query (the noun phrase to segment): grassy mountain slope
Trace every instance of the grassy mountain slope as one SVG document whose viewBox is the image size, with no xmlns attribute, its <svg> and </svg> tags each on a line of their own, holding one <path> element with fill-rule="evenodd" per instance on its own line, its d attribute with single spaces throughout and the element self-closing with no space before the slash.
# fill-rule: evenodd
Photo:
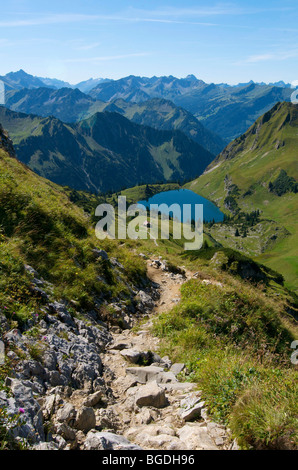
<svg viewBox="0 0 298 470">
<path fill-rule="evenodd" d="M 130 120 L 139 124 L 145 125 L 159 129 L 168 130 L 179 130 L 208 150 L 212 153 L 216 155 L 224 148 L 225 144 L 223 140 L 216 134 L 208 130 L 190 113 L 182 108 L 175 106 L 173 102 L 164 99 L 154 98 L 153 99 L 139 103 L 128 102 L 121 99 L 114 101 L 110 103 L 106 103 L 103 109 L 106 111 L 112 111 L 120 113 Z"/>
<path fill-rule="evenodd" d="M 161 131 L 133 123 L 117 113 L 97 113 L 87 120 L 74 124 L 66 124 L 53 117 L 44 118 L 13 112 L 0 106 L 0 121 L 9 132 L 15 145 L 18 158 L 39 174 L 59 184 L 67 185 L 73 188 L 97 191 L 117 190 L 140 183 L 183 180 L 188 179 L 194 174 L 200 175 L 212 160 L 214 156 L 179 131 Z"/>
<path fill-rule="evenodd" d="M 89 218 L 84 211 L 70 201 L 65 190 L 53 183 L 38 176 L 13 156 L 13 148 L 0 128 L 0 294 L 1 312 L 5 306 L 10 316 L 21 324 L 32 316 L 32 309 L 39 311 L 43 304 L 43 299 L 38 290 L 33 288 L 32 278 L 23 266 L 27 264 L 33 266 L 45 280 L 44 288 L 49 296 L 53 295 L 57 298 L 63 298 L 74 305 L 79 309 L 98 310 L 100 303 L 99 299 L 121 296 L 129 298 L 130 294 L 127 285 L 130 278 L 140 279 L 145 276 L 145 268 L 137 257 L 129 256 L 125 248 L 119 248 L 117 241 L 109 240 L 100 242 L 100 246 L 113 256 L 113 252 L 126 268 L 122 279 L 116 278 L 111 267 L 105 265 L 95 258 L 92 250 L 99 246 L 99 242 L 95 236 L 94 230 L 90 225 Z M 52 284 L 47 290 L 48 283 Z"/>
<path fill-rule="evenodd" d="M 17 90 L 7 95 L 6 107 L 14 111 L 39 115 L 44 117 L 53 116 L 67 123 L 79 121 L 90 117 L 97 112 L 107 111 L 120 113 L 130 120 L 139 124 L 145 125 L 162 130 L 180 130 L 195 141 L 215 155 L 216 155 L 224 148 L 225 144 L 219 136 L 204 128 L 202 124 L 192 115 L 184 109 L 176 107 L 173 102 L 157 98 L 144 102 L 138 104 L 122 100 L 118 100 L 106 103 L 95 99 L 83 93 L 77 89 L 65 88 L 54 90 L 47 88 Z"/>
<path fill-rule="evenodd" d="M 174 272 L 178 265 L 182 264 L 197 274 L 182 287 L 181 302 L 167 314 L 161 314 L 154 324 L 155 333 L 161 337 L 160 353 L 169 353 L 172 360 L 184 361 L 187 366 L 182 379 L 197 381 L 213 419 L 223 422 L 231 428 L 233 435 L 244 448 L 297 449 L 297 374 L 289 359 L 292 351 L 290 345 L 296 331 L 293 319 L 286 312 L 285 298 L 273 296 L 276 291 L 270 280 L 262 288 L 250 282 L 244 282 L 230 270 L 222 270 L 215 266 L 209 258 L 209 249 L 203 249 L 197 253 L 185 254 L 178 243 L 170 239 L 155 244 L 153 240 L 97 241 L 88 216 L 68 198 L 69 192 L 37 175 L 15 158 L 12 143 L 0 128 L 0 313 L 1 317 L 0 334 L 5 326 L 12 331 L 18 330 L 30 340 L 30 357 L 37 366 L 42 360 L 44 341 L 42 327 L 45 317 L 45 306 L 54 301 L 64 301 L 71 316 L 86 323 L 96 320 L 99 329 L 103 315 L 108 316 L 121 327 L 119 313 L 112 308 L 115 302 L 121 304 L 121 311 L 134 305 L 136 287 L 146 283 L 146 265 L 139 253 L 167 257 L 170 272 Z M 4 388 L 5 379 L 24 358 L 24 351 L 16 346 L 9 346 L 14 353 L 0 369 L 0 390 Z M 37 288 L 27 264 L 32 265 L 43 279 L 42 288 Z M 0 436 L 7 438 L 5 415 L 1 409 Z M 95 255 L 94 248 L 105 249 L 109 256 L 109 262 Z M 67 332 L 63 329 L 55 332 L 68 342 Z M 112 262 L 114 256 L 124 266 L 119 270 Z M 72 197 L 84 197 L 83 193 L 77 194 L 73 192 Z"/>
<path fill-rule="evenodd" d="M 240 241 L 236 247 L 241 252 L 241 244 L 251 242 L 250 253 L 268 265 L 284 274 L 288 286 L 297 290 L 297 272 L 298 194 L 289 190 L 280 196 L 270 190 L 269 183 L 274 183 L 279 177 L 281 170 L 285 171 L 288 177 L 298 180 L 297 147 L 298 107 L 290 103 L 279 103 L 255 122 L 246 133 L 231 143 L 212 163 L 201 177 L 186 186 L 192 190 L 216 202 L 221 209 L 227 213 L 236 212 L 238 207 L 246 213 L 257 210 L 261 211 L 261 218 L 271 220 L 270 225 L 272 229 L 270 233 L 272 244 L 261 252 L 255 249 L 257 242 L 265 236 L 261 226 L 248 237 Z M 232 244 L 235 237 L 226 233 L 221 238 L 220 233 L 214 233 L 219 239 L 225 245 Z M 279 239 L 276 235 L 281 228 L 283 235 Z"/>
</svg>

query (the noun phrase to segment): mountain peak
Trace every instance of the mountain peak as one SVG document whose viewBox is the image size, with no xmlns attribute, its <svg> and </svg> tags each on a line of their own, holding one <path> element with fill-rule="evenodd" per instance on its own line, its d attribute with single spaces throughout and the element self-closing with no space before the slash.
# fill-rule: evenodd
<svg viewBox="0 0 298 470">
<path fill-rule="evenodd" d="M 33 76 L 29 74 L 22 69 L 19 70 L 15 72 L 12 71 L 6 74 L 6 77 L 32 77 L 33 79 Z"/>
<path fill-rule="evenodd" d="M 190 74 L 186 76 L 186 79 L 189 80 L 193 81 L 197 81 L 197 77 L 195 75 L 191 74 Z"/>
</svg>

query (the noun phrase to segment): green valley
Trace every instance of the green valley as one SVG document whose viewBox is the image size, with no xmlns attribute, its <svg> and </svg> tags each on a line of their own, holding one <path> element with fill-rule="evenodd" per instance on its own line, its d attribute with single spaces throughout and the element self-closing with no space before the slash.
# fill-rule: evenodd
<svg viewBox="0 0 298 470">
<path fill-rule="evenodd" d="M 244 134 L 228 145 L 224 151 L 214 160 L 201 177 L 186 185 L 190 189 L 208 198 L 214 202 L 227 214 L 234 216 L 242 212 L 246 214 L 256 210 L 260 211 L 261 222 L 249 228 L 245 237 L 235 237 L 235 227 L 214 225 L 210 230 L 211 235 L 224 246 L 229 246 L 244 252 L 284 274 L 287 286 L 297 291 L 297 226 L 298 196 L 295 190 L 295 185 L 292 181 L 288 188 L 283 194 L 279 195 L 272 190 L 282 171 L 294 181 L 298 181 L 297 150 L 297 139 L 298 113 L 297 106 L 289 103 L 279 103 L 257 120 L 255 124 Z"/>
</svg>

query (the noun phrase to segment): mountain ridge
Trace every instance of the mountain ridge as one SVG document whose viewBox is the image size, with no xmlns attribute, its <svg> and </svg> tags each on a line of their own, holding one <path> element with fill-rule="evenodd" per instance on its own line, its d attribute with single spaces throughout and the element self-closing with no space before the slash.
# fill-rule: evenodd
<svg viewBox="0 0 298 470">
<path fill-rule="evenodd" d="M 0 122 L 9 131 L 15 146 L 18 158 L 39 174 L 57 183 L 75 188 L 98 192 L 112 190 L 116 191 L 125 187 L 133 186 L 140 183 L 183 180 L 188 179 L 195 173 L 200 175 L 215 156 L 179 131 L 161 131 L 134 123 L 117 113 L 97 113 L 87 120 L 72 124 L 66 124 L 54 117 L 42 118 L 38 116 L 14 112 L 0 106 Z"/>
<path fill-rule="evenodd" d="M 190 113 L 180 107 L 175 106 L 171 101 L 160 98 L 154 98 L 144 102 L 137 104 L 120 100 L 105 103 L 95 99 L 83 93 L 77 89 L 64 88 L 57 90 L 53 90 L 49 88 L 38 88 L 33 90 L 23 89 L 10 93 L 6 101 L 6 106 L 12 110 L 18 112 L 23 112 L 27 114 L 36 114 L 45 117 L 52 115 L 65 122 L 74 122 L 86 119 L 97 112 L 109 111 L 110 112 L 117 112 L 136 123 L 149 126 L 161 130 L 180 130 L 195 141 L 212 153 L 216 155 L 223 149 L 226 144 L 220 137 L 207 129 Z"/>
<path fill-rule="evenodd" d="M 245 84 L 227 86 L 223 84 L 209 84 L 191 75 L 184 78 L 177 78 L 172 76 L 156 77 L 139 77 L 132 75 L 117 80 L 101 79 L 97 85 L 90 90 L 89 85 L 95 83 L 93 79 L 71 87 L 74 88 L 80 86 L 81 90 L 85 91 L 94 99 L 105 102 L 123 98 L 127 101 L 139 103 L 155 98 L 163 98 L 173 101 L 175 105 L 183 108 L 195 116 L 209 130 L 217 134 L 227 142 L 232 140 L 242 134 L 254 123 L 256 119 L 270 109 L 279 101 L 290 101 L 292 90 L 288 85 L 281 82 L 271 84 L 257 83 L 251 81 Z M 35 77 L 26 74 L 26 83 L 32 81 L 31 89 L 37 88 L 36 79 L 40 86 L 44 87 L 47 82 L 42 82 Z M 13 90 L 13 83 L 9 84 L 8 77 L 0 77 L 8 87 L 8 96 Z M 19 89 L 24 87 L 17 83 L 16 88 Z M 21 75 L 25 74 L 21 70 Z"/>
</svg>

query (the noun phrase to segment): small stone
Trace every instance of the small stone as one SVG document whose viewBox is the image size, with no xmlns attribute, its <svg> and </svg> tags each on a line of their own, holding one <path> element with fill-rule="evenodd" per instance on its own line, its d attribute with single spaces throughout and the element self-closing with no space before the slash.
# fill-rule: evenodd
<svg viewBox="0 0 298 470">
<path fill-rule="evenodd" d="M 217 446 L 221 446 L 224 445 L 224 439 L 222 437 L 219 437 L 215 438 L 215 443 Z"/>
<path fill-rule="evenodd" d="M 87 436 L 86 440 L 84 444 L 84 450 L 142 450 L 142 448 L 132 443 L 122 436 L 107 432 L 102 432 L 90 431 Z"/>
<path fill-rule="evenodd" d="M 180 413 L 181 418 L 185 421 L 191 421 L 197 419 L 201 417 L 201 411 L 204 406 L 205 402 L 203 401 L 197 404 L 193 407 L 185 411 L 183 409 Z"/>
<path fill-rule="evenodd" d="M 185 399 L 181 400 L 180 406 L 185 410 L 187 410 L 193 407 L 198 403 L 200 402 L 201 398 L 201 392 L 196 392 L 198 393 L 194 393 L 186 397 Z"/>
<path fill-rule="evenodd" d="M 74 406 L 69 403 L 68 403 L 58 410 L 56 417 L 58 421 L 59 422 L 66 423 L 68 424 L 74 420 L 76 416 L 76 411 L 74 407 Z"/>
<path fill-rule="evenodd" d="M 137 364 L 140 359 L 141 355 L 142 354 L 138 351 L 133 349 L 124 349 L 126 350 L 122 350 L 120 354 L 123 357 L 130 362 L 134 364 Z"/>
<path fill-rule="evenodd" d="M 100 401 L 102 399 L 103 395 L 102 391 L 99 390 L 93 394 L 89 395 L 83 402 L 83 406 L 89 407 L 93 407 L 97 405 Z"/>
<path fill-rule="evenodd" d="M 131 348 L 131 344 L 127 344 L 126 342 L 120 340 L 120 341 L 116 342 L 118 341 L 113 342 L 110 346 L 109 344 L 109 349 L 115 350 L 119 350 L 122 351 L 122 350 Z"/>
<path fill-rule="evenodd" d="M 55 429 L 57 434 L 61 435 L 65 440 L 70 441 L 75 441 L 76 437 L 76 434 L 74 430 L 69 426 L 65 423 L 60 423 L 56 425 Z"/>
<path fill-rule="evenodd" d="M 168 402 L 165 393 L 164 389 L 158 386 L 157 382 L 153 381 L 143 386 L 139 387 L 135 397 L 135 404 L 140 407 L 145 406 L 151 406 L 157 408 L 162 408 L 167 406 Z"/>
<path fill-rule="evenodd" d="M 139 383 L 141 383 L 145 384 L 145 383 L 150 381 L 151 380 L 156 380 L 159 374 L 164 372 L 163 369 L 164 368 L 152 366 L 148 366 L 144 367 L 131 367 L 126 369 L 127 373 L 132 375 L 135 376 Z"/>
<path fill-rule="evenodd" d="M 168 356 L 164 356 L 161 360 L 168 369 L 170 369 L 170 368 L 172 365 L 172 363 Z"/>
<path fill-rule="evenodd" d="M 183 363 L 176 363 L 171 366 L 170 371 L 172 372 L 176 375 L 177 375 L 184 370 L 185 366 L 185 364 Z"/>
<path fill-rule="evenodd" d="M 95 414 L 93 408 L 82 406 L 77 413 L 77 414 L 74 426 L 75 428 L 84 432 L 87 432 L 96 427 L 96 419 Z"/>
</svg>

